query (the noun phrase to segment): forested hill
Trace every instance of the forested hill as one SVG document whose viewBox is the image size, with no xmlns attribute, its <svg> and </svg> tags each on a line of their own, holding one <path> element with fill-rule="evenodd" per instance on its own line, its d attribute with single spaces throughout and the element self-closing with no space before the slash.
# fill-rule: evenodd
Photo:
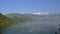
<svg viewBox="0 0 60 34">
<path fill-rule="evenodd" d="M 6 27 L 10 25 L 15 24 L 15 21 L 11 19 L 0 13 L 0 34 L 1 34 L 1 33 L 4 29 Z"/>
<path fill-rule="evenodd" d="M 3 24 L 9 24 L 10 23 L 11 24 L 15 22 L 15 21 L 2 14 L 0 12 L 0 24 L 3 23 L 1 24 L 5 23 Z"/>
</svg>

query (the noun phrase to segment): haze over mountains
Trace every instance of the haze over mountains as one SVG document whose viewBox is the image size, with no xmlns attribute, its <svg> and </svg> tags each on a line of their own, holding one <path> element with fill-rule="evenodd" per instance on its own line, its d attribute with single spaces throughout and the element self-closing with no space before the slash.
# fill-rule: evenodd
<svg viewBox="0 0 60 34">
<path fill-rule="evenodd" d="M 42 20 L 42 22 L 47 21 L 59 21 L 60 20 L 59 16 L 60 18 L 60 14 L 48 14 L 46 11 L 46 15 L 44 12 L 44 15 L 39 14 L 41 15 L 29 14 L 22 14 L 16 13 L 6 14 L 7 16 L 14 19 L 22 22 L 21 20 L 26 21 L 24 20 L 29 21 L 37 21 L 41 22 Z"/>
<path fill-rule="evenodd" d="M 12 13 L 10 14 L 6 14 L 6 16 L 12 19 L 17 21 L 18 22 L 26 22 L 27 20 L 27 22 L 32 20 L 29 18 L 29 17 L 22 14 L 16 13 Z"/>
</svg>

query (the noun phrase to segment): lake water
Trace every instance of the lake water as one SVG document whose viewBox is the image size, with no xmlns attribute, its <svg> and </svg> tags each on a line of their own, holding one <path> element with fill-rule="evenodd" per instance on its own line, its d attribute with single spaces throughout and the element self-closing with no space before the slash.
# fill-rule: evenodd
<svg viewBox="0 0 60 34">
<path fill-rule="evenodd" d="M 58 24 L 57 22 L 27 22 L 25 23 L 21 23 L 17 25 L 13 25 L 3 31 L 3 34 L 53 34 L 57 31 L 58 27 L 57 23 Z"/>
</svg>

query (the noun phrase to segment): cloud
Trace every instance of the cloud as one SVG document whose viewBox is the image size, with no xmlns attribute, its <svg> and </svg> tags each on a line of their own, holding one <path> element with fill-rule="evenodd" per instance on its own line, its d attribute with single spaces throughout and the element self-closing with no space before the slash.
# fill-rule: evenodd
<svg viewBox="0 0 60 34">
<path fill-rule="evenodd" d="M 31 14 L 38 15 L 42 15 L 49 14 L 49 12 L 36 12 Z"/>
</svg>

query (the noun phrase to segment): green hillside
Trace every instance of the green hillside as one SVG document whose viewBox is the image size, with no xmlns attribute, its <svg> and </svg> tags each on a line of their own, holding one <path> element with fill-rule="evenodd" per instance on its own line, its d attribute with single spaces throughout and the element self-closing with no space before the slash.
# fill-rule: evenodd
<svg viewBox="0 0 60 34">
<path fill-rule="evenodd" d="M 1 34 L 1 33 L 4 29 L 6 27 L 10 25 L 15 24 L 15 21 L 11 19 L 0 13 L 0 34 Z"/>
</svg>

